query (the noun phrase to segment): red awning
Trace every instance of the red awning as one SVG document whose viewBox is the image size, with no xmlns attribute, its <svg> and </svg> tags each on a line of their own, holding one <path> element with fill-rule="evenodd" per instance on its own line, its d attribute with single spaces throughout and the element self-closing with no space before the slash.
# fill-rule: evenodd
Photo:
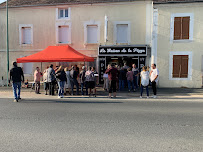
<svg viewBox="0 0 203 152">
<path fill-rule="evenodd" d="M 94 58 L 93 57 L 89 57 L 78 52 L 71 47 L 67 45 L 65 46 L 49 46 L 44 50 L 40 52 L 33 54 L 32 55 L 20 58 L 17 59 L 17 63 L 35 62 L 93 62 L 94 60 Z"/>
</svg>

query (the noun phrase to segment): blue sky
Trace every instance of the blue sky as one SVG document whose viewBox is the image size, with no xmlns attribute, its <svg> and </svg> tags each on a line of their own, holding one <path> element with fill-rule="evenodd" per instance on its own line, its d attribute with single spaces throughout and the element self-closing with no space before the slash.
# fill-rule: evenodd
<svg viewBox="0 0 203 152">
<path fill-rule="evenodd" d="M 5 1 L 7 0 L 0 0 L 0 4 L 1 3 Z"/>
</svg>

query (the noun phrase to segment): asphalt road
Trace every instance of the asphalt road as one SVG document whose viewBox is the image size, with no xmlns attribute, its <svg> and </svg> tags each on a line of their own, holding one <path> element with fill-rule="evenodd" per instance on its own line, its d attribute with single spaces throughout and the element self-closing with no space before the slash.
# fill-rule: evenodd
<svg viewBox="0 0 203 152">
<path fill-rule="evenodd" d="M 60 100 L 56 99 L 51 100 L 45 99 L 25 99 L 18 103 L 12 103 L 13 99 L 0 99 L 0 152 L 87 152 L 203 152 L 203 102 L 192 100 L 183 101 L 183 99 L 175 100 L 157 100 L 152 99 L 148 100 L 144 99 L 130 100 L 100 98 L 73 99 L 64 99 Z"/>
</svg>

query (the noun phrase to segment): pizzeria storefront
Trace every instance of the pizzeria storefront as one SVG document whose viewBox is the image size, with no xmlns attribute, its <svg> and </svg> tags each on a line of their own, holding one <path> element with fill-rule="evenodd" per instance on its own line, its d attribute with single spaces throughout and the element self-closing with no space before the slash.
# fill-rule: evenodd
<svg viewBox="0 0 203 152">
<path fill-rule="evenodd" d="M 136 64 L 139 69 L 146 65 L 146 61 L 148 46 L 146 45 L 133 45 L 128 46 L 99 46 L 98 51 L 98 58 L 99 63 L 98 66 L 100 79 L 99 77 L 99 83 L 102 84 L 103 82 L 103 75 L 105 72 L 106 68 L 108 64 L 112 64 L 122 66 L 123 66 L 125 62 L 128 66 L 131 66 L 132 64 Z"/>
</svg>

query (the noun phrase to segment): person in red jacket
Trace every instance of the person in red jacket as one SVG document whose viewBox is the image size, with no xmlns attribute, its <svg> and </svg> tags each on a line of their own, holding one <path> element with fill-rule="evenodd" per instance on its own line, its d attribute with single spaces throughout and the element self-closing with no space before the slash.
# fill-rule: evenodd
<svg viewBox="0 0 203 152">
<path fill-rule="evenodd" d="M 108 78 L 110 83 L 109 94 L 109 98 L 111 98 L 111 95 L 113 91 L 114 97 L 115 99 L 116 95 L 116 91 L 117 87 L 116 86 L 117 80 L 119 73 L 119 71 L 115 68 L 113 64 L 110 66 L 108 66 L 108 68 L 105 73 L 108 74 Z"/>
</svg>

